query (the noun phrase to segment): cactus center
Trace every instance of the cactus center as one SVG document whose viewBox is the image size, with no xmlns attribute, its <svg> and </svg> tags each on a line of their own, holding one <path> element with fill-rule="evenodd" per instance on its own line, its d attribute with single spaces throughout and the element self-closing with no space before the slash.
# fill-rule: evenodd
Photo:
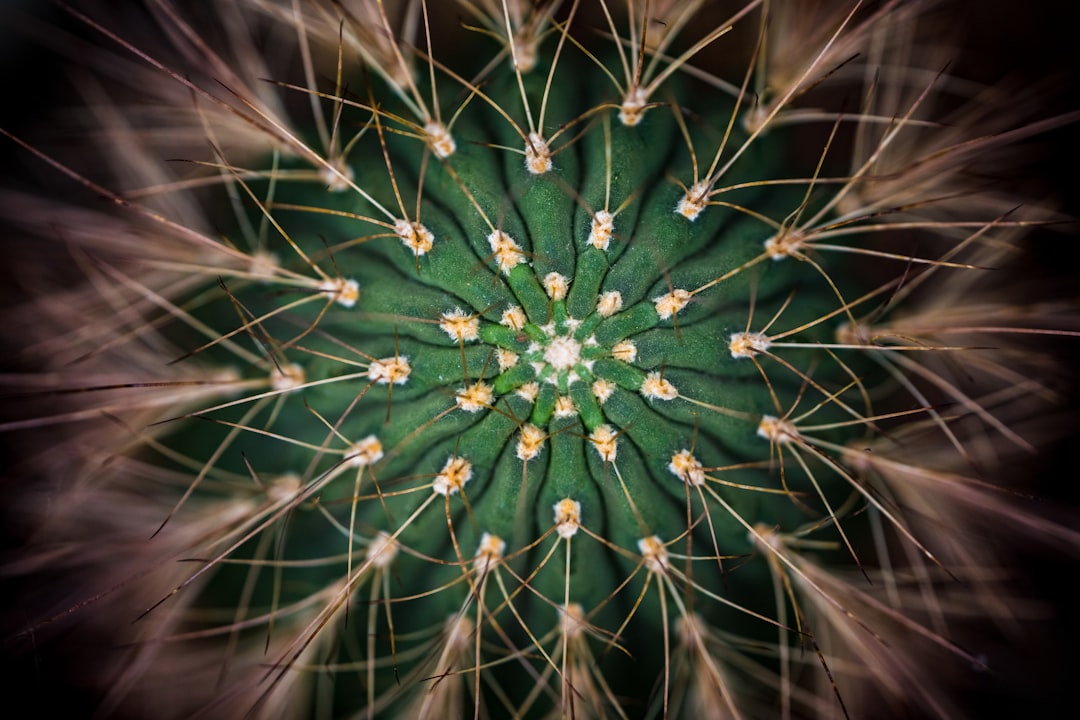
<svg viewBox="0 0 1080 720">
<path fill-rule="evenodd" d="M 556 623 L 570 639 L 596 627 L 645 654 L 671 621 L 654 589 L 686 572 L 686 598 L 719 598 L 728 588 L 772 602 L 771 586 L 759 594 L 760 575 L 732 570 L 720 557 L 748 558 L 760 549 L 748 526 L 799 527 L 816 500 L 851 493 L 847 477 L 809 476 L 797 454 L 815 440 L 838 445 L 851 440 L 849 404 L 808 399 L 846 386 L 863 368 L 836 361 L 805 371 L 787 359 L 827 339 L 840 297 L 859 297 L 859 285 L 827 280 L 803 262 L 811 243 L 790 229 L 780 238 L 772 223 L 806 202 L 802 186 L 757 182 L 780 172 L 789 143 L 781 132 L 733 158 L 719 188 L 696 178 L 695 155 L 718 142 L 733 108 L 717 102 L 698 118 L 650 107 L 647 94 L 636 88 L 619 107 L 603 73 L 586 87 L 517 75 L 509 65 L 482 86 L 488 102 L 467 102 L 450 128 L 434 121 L 396 126 L 408 109 L 387 104 L 374 121 L 360 116 L 348 158 L 314 177 L 306 158 L 266 158 L 267 173 L 243 181 L 253 201 L 235 234 L 267 225 L 266 241 L 231 275 L 208 277 L 197 293 L 176 302 L 193 320 L 175 335 L 193 363 L 251 357 L 250 393 L 200 412 L 214 423 L 189 423 L 167 439 L 177 466 L 202 452 L 206 483 L 191 493 L 193 504 L 231 481 L 250 494 L 253 477 L 295 477 L 271 489 L 289 530 L 251 551 L 273 553 L 274 572 L 229 566 L 207 601 L 251 582 L 251 605 L 302 606 L 307 588 L 349 581 L 349 597 L 368 598 L 361 615 L 364 703 L 379 693 L 405 693 L 385 659 L 399 657 L 410 676 L 430 679 L 448 666 L 419 659 L 432 624 L 452 617 L 440 642 L 452 654 L 464 647 L 469 666 L 485 667 L 489 646 L 509 641 L 525 649 Z M 537 682 L 507 665 L 495 671 L 509 696 L 528 697 Z M 548 118 L 521 148 L 522 100 Z M 743 622 L 725 602 L 696 610 L 709 623 Z M 559 79 L 589 65 L 581 59 L 560 64 Z M 386 711 L 414 717 L 413 709 L 394 699 Z M 520 68 L 536 60 L 518 47 L 513 58 Z M 604 97 L 607 114 L 591 109 L 595 97 Z M 495 598 L 511 580 L 523 587 Z M 542 717 L 537 707 L 514 716 Z M 731 142 L 748 142 L 735 127 Z"/>
<path fill-rule="evenodd" d="M 570 335 L 560 335 L 552 338 L 543 351 L 543 360 L 557 371 L 569 370 L 577 365 L 580 359 L 581 351 L 581 344 Z"/>
</svg>

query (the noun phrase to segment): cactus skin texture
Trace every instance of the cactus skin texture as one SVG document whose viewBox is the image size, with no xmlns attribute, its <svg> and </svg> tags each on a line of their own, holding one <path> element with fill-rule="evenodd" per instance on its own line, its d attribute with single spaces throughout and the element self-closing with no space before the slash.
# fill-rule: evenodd
<svg viewBox="0 0 1080 720">
<path fill-rule="evenodd" d="M 35 531 L 4 572 L 31 590 L 8 647 L 43 641 L 96 649 L 79 674 L 100 717 L 532 718 L 965 716 L 965 687 L 983 682 L 996 660 L 962 632 L 972 617 L 1006 637 L 1026 618 L 992 537 L 1005 524 L 1016 540 L 1080 549 L 1080 534 L 1035 514 L 989 467 L 1052 438 L 1032 419 L 1057 410 L 1055 363 L 1037 341 L 1076 335 L 1072 298 L 1020 303 L 1001 287 L 1030 229 L 1062 217 L 986 182 L 982 172 L 1009 145 L 1076 119 L 1002 114 L 1000 97 L 939 72 L 951 50 L 925 32 L 930 3 L 501 2 L 424 3 L 227 1 L 195 13 L 164 0 L 146 3 L 145 39 L 104 10 L 65 9 L 91 47 L 76 126 L 103 140 L 70 154 L 4 131 L 52 190 L 5 189 L 0 201 L 34 290 L 4 319 L 24 370 L 5 377 L 25 403 L 1 427 L 22 443 L 16 516 Z M 106 83 L 118 70 L 135 89 Z M 720 50 L 742 64 L 707 60 Z"/>
</svg>

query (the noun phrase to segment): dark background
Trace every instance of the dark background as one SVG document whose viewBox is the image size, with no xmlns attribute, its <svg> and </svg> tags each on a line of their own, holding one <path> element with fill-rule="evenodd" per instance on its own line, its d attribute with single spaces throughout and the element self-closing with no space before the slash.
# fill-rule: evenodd
<svg viewBox="0 0 1080 720">
<path fill-rule="evenodd" d="M 989 83 L 1003 81 L 1046 88 L 1044 117 L 1080 108 L 1080 36 L 1080 3 L 1048 0 L 1013 1 L 947 0 L 941 3 L 944 25 L 964 48 L 948 72 Z M 1058 718 L 1078 715 L 1078 693 L 1073 690 L 1080 672 L 1080 602 L 1073 587 L 1080 565 L 1074 551 L 1035 546 L 1015 548 L 1022 573 L 1021 583 L 1056 610 L 1047 620 L 1030 623 L 1031 645 L 1015 652 L 1003 645 L 995 655 L 995 673 L 973 687 L 969 705 L 972 717 Z M 75 100 L 61 63 L 5 14 L 14 6 L 69 28 L 75 26 L 60 9 L 46 2 L 0 0 L 0 127 L 20 136 L 31 135 L 56 109 Z M 19 589 L 0 572 L 0 691 L 9 705 L 15 697 L 29 698 L 35 716 L 83 717 L 92 706 L 92 699 L 58 678 L 66 653 L 36 652 L 11 658 L 9 632 L 20 621 L 3 611 Z M 1022 144 L 1026 167 L 1022 182 L 1037 195 L 1052 194 L 1069 215 L 1080 218 L 1080 124 L 1073 124 Z M 1042 457 L 1007 470 L 1036 489 L 1040 499 L 1035 507 L 1074 525 L 1080 502 L 1080 472 L 1077 468 L 1080 430 L 1073 426 Z M 1033 278 L 1032 297 L 1078 297 L 1080 272 L 1074 264 L 1077 227 L 1065 226 L 1035 233 L 1022 275 Z M 0 436 L 0 564 L 20 546 L 23 530 L 10 522 L 6 501 L 21 480 L 5 470 L 15 458 L 10 436 Z M 41 163 L 6 139 L 0 137 L 0 185 L 21 184 L 29 177 L 43 177 Z M 1080 378 L 1080 338 L 1053 343 Z M 0 306 L 14 301 L 9 273 L 0 269 Z M 0 267 L 5 266 L 10 246 L 4 227 L 0 224 Z M 13 347 L 0 345 L 0 372 L 9 372 Z M 1068 387 L 1074 409 L 1080 404 L 1080 392 Z M 75 655 L 76 662 L 92 662 L 92 658 Z M 19 408 L 8 405 L 0 417 Z M 12 400 L 0 397 L 0 406 Z"/>
</svg>

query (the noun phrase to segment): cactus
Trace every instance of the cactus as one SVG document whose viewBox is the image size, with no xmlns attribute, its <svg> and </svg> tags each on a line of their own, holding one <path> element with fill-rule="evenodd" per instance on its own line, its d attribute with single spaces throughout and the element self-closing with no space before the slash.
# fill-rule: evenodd
<svg viewBox="0 0 1080 720">
<path fill-rule="evenodd" d="M 942 73 L 948 48 L 924 34 L 925 3 L 741 3 L 727 14 L 702 2 L 461 2 L 452 15 L 425 3 L 233 1 L 194 17 L 165 0 L 146 3 L 154 41 L 120 31 L 122 19 L 66 10 L 93 44 L 90 69 L 127 77 L 139 92 L 87 80 L 80 117 L 102 141 L 69 157 L 4 131 L 70 199 L 6 190 L 2 206 L 22 237 L 49 239 L 24 262 L 35 290 L 3 325 L 24 347 L 15 389 L 32 400 L 2 429 L 27 441 L 23 466 L 36 480 L 18 498 L 37 531 L 8 572 L 44 587 L 36 615 L 15 633 L 18 643 L 63 627 L 103 648 L 88 676 L 99 715 L 246 717 L 783 717 L 964 712 L 949 683 L 993 668 L 994 661 L 958 638 L 961 614 L 1007 625 L 1018 617 L 987 532 L 1006 522 L 1018 536 L 1077 548 L 1080 534 L 1039 517 L 998 486 L 988 464 L 1043 439 L 1027 420 L 1057 404 L 1037 339 L 1070 335 L 1069 302 L 1021 303 L 999 289 L 1029 228 L 1062 219 L 1052 210 L 985 184 L 979 172 L 1012 143 L 1076 119 L 1070 115 L 1026 122 L 999 112 L 1002 98 Z M 720 48 L 743 63 L 735 71 L 705 58 Z"/>
</svg>

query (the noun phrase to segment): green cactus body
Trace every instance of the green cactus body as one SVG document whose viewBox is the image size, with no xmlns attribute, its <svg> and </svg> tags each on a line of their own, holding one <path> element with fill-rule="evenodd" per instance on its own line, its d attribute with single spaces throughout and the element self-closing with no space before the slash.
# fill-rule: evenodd
<svg viewBox="0 0 1080 720">
<path fill-rule="evenodd" d="M 982 662 L 949 640 L 933 590 L 943 576 L 977 577 L 981 560 L 935 537 L 956 497 L 968 444 L 985 430 L 1011 432 L 980 404 L 1012 377 L 994 360 L 968 369 L 993 380 L 978 397 L 927 356 L 971 350 L 969 320 L 933 325 L 942 308 L 917 290 L 996 258 L 996 230 L 1018 226 L 979 206 L 956 221 L 954 173 L 924 174 L 928 159 L 888 167 L 896 139 L 938 126 L 907 123 L 924 98 L 874 113 L 880 95 L 868 89 L 853 141 L 842 112 L 825 113 L 825 133 L 805 134 L 794 101 L 850 62 L 836 54 L 911 19 L 889 2 L 873 13 L 835 16 L 798 81 L 761 71 L 756 94 L 687 65 L 724 31 L 720 25 L 680 60 L 675 39 L 698 8 L 691 2 L 659 31 L 646 4 L 629 3 L 628 36 L 616 42 L 574 25 L 577 3 L 555 21 L 544 6 L 462 4 L 505 43 L 499 56 L 450 60 L 395 39 L 384 4 L 359 2 L 343 15 L 266 2 L 253 4 L 304 38 L 352 34 L 367 70 L 343 62 L 332 91 L 281 82 L 284 98 L 314 107 L 314 120 L 282 120 L 238 84 L 228 99 L 177 72 L 167 75 L 198 103 L 214 157 L 197 165 L 215 212 L 210 233 L 109 194 L 125 211 L 172 239 L 100 262 L 104 300 L 69 353 L 89 363 L 145 342 L 159 381 L 84 386 L 129 394 L 99 407 L 118 436 L 82 472 L 130 500 L 130 541 L 166 574 L 128 615 L 138 634 L 103 707 L 139 714 L 124 694 L 173 674 L 190 678 L 172 711 L 226 717 L 736 717 L 844 715 L 860 689 L 948 717 L 950 710 L 899 648 L 915 637 L 967 668 Z M 217 145 L 217 125 L 236 118 L 261 141 L 235 158 Z M 906 453 L 928 435 L 948 461 Z M 158 385 L 176 394 L 159 399 L 140 401 L 125 400 Z M 976 297 L 977 281 L 960 280 L 956 292 Z M 775 36 L 752 55 L 764 65 Z M 908 233 L 931 240 L 912 252 Z M 983 428 L 963 434 L 964 417 Z"/>
<path fill-rule="evenodd" d="M 800 511 L 780 489 L 760 420 L 778 409 L 754 363 L 733 354 L 729 339 L 747 328 L 751 303 L 768 317 L 797 286 L 799 308 L 783 317 L 811 319 L 836 302 L 824 281 L 788 262 L 761 262 L 766 236 L 747 212 L 716 207 L 691 220 L 675 210 L 686 191 L 668 179 L 694 172 L 670 107 L 653 108 L 632 128 L 592 105 L 617 100 L 603 82 L 582 88 L 571 80 L 591 69 L 583 60 L 564 60 L 553 75 L 546 110 L 550 124 L 568 129 L 552 149 L 551 169 L 535 174 L 521 154 L 503 149 L 520 143 L 522 98 L 512 66 L 503 63 L 483 86 L 487 102 L 474 101 L 455 121 L 456 152 L 439 162 L 418 138 L 394 136 L 395 123 L 362 116 L 368 134 L 353 146 L 346 175 L 364 194 L 316 182 L 277 181 L 268 205 L 279 235 L 274 252 L 292 272 L 323 268 L 330 288 L 296 310 L 245 329 L 255 337 L 296 338 L 274 347 L 276 378 L 302 372 L 295 390 L 282 387 L 267 436 L 235 440 L 259 476 L 296 474 L 299 497 L 277 549 L 282 559 L 339 558 L 319 569 L 262 578 L 256 604 L 300 602 L 317 588 L 349 576 L 359 588 L 393 555 L 392 597 L 408 598 L 378 610 L 372 628 L 376 659 L 407 652 L 409 640 L 457 615 L 500 628 L 476 641 L 521 647 L 560 626 L 567 602 L 580 606 L 589 622 L 613 631 L 635 614 L 619 642 L 639 666 L 611 684 L 624 693 L 660 674 L 663 656 L 653 650 L 667 623 L 657 593 L 702 591 L 727 600 L 727 592 L 770 602 L 771 588 L 758 571 L 732 573 L 726 590 L 722 567 L 754 553 L 752 537 L 730 512 L 754 522 L 801 522 Z M 208 326 L 227 331 L 237 328 L 236 307 L 247 317 L 263 317 L 291 299 L 267 282 L 229 281 L 225 295 L 197 309 Z M 730 197 L 758 214 L 778 214 L 798 204 L 799 193 L 750 189 Z M 735 105 L 725 103 L 694 119 L 691 142 L 714 147 Z M 771 175 L 776 161 L 753 147 L 725 177 L 733 184 Z M 705 617 L 759 626 L 747 634 L 766 639 L 775 628 L 730 605 L 706 599 Z M 521 659 L 490 670 L 516 704 L 531 686 Z M 241 399 L 224 429 L 200 422 L 190 432 L 218 434 L 206 447 L 215 448 L 235 426 L 251 427 L 250 397 Z M 724 478 L 775 493 L 717 490 L 733 508 L 725 511 L 701 489 L 722 468 Z M 549 68 L 537 67 L 524 79 L 528 104 L 539 108 Z M 675 563 L 686 579 L 642 593 L 648 574 Z M 803 381 L 793 375 L 770 382 L 783 407 L 791 405 Z M 394 689 L 393 667 L 374 673 L 379 695 Z M 241 474 L 244 464 L 234 453 L 217 466 Z M 247 183 L 254 197 L 270 197 L 266 181 Z M 169 444 L 185 448 L 208 442 L 185 437 Z M 667 557 L 693 548 L 689 565 Z M 776 137 L 769 151 L 781 157 L 785 139 Z M 790 492 L 806 491 L 793 470 Z M 218 570 L 218 574 L 254 572 L 243 567 Z M 403 661 L 396 671 L 407 673 L 417 664 Z"/>
</svg>

